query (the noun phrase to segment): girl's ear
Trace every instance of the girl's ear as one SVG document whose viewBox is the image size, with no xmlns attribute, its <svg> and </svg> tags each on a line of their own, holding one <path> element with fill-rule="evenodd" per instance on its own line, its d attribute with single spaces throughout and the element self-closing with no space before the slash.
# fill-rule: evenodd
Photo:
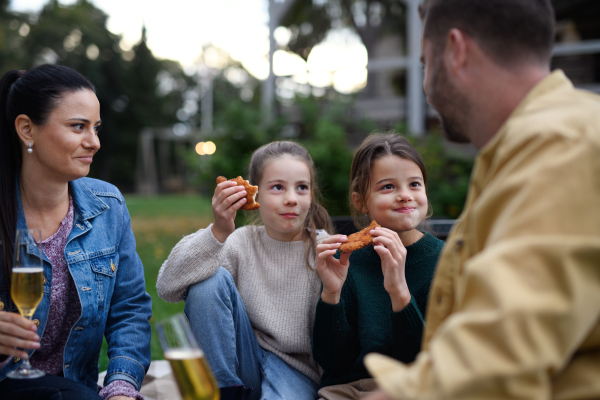
<svg viewBox="0 0 600 400">
<path fill-rule="evenodd" d="M 367 210 L 366 205 L 364 205 L 360 195 L 356 192 L 352 192 L 352 201 L 355 208 L 362 214 L 367 214 L 368 212 L 368 208 Z"/>
</svg>

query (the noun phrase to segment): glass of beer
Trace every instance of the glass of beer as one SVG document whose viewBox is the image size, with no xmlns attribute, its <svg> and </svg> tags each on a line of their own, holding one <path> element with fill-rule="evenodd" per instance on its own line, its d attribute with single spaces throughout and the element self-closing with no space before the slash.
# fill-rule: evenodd
<svg viewBox="0 0 600 400">
<path fill-rule="evenodd" d="M 43 259 L 41 247 L 41 230 L 37 229 L 17 229 L 16 233 L 11 285 L 11 296 L 21 315 L 31 321 L 35 311 L 43 297 L 43 287 L 44 283 L 43 266 Z M 19 368 L 6 375 L 13 379 L 31 379 L 43 376 L 44 372 L 33 368 L 29 363 L 29 359 L 25 359 Z"/>
<path fill-rule="evenodd" d="M 176 382 L 183 400 L 220 400 L 220 394 L 217 382 L 200 348 L 195 339 L 185 316 L 180 313 L 157 324 L 156 328 L 165 358 L 170 362 Z"/>
</svg>

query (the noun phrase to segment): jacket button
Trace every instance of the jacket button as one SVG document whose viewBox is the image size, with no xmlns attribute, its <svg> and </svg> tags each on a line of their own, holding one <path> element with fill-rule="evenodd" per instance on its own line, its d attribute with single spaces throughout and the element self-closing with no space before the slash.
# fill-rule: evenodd
<svg viewBox="0 0 600 400">
<path fill-rule="evenodd" d="M 21 359 L 18 357 L 14 357 L 13 362 L 16 363 L 20 361 Z"/>
<path fill-rule="evenodd" d="M 111 261 L 111 269 L 113 272 L 117 269 L 116 268 L 112 260 Z"/>
<path fill-rule="evenodd" d="M 4 310 L 4 303 L 0 301 L 0 311 Z"/>
<path fill-rule="evenodd" d="M 65 369 L 68 369 L 70 365 L 71 364 L 66 364 L 65 367 Z"/>
<path fill-rule="evenodd" d="M 35 327 L 39 327 L 40 323 L 41 322 L 37 319 L 34 319 L 32 322 L 37 326 Z"/>
<path fill-rule="evenodd" d="M 43 277 L 43 284 L 46 284 L 47 280 L 46 277 Z"/>
<path fill-rule="evenodd" d="M 456 252 L 460 252 L 462 249 L 464 245 L 464 241 L 462 240 L 458 240 L 455 244 L 455 250 Z"/>
</svg>

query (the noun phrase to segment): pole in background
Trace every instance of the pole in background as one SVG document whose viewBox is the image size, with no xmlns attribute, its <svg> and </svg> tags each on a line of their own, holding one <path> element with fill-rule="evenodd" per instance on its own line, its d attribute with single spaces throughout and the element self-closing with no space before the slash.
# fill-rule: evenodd
<svg viewBox="0 0 600 400">
<path fill-rule="evenodd" d="M 425 132 L 425 101 L 422 86 L 422 70 L 420 60 L 421 45 L 422 23 L 418 9 L 421 0 L 403 0 L 407 6 L 407 29 L 408 55 L 409 61 L 407 79 L 407 100 L 408 106 L 407 115 L 408 129 L 410 133 L 416 136 L 423 136 Z"/>
</svg>

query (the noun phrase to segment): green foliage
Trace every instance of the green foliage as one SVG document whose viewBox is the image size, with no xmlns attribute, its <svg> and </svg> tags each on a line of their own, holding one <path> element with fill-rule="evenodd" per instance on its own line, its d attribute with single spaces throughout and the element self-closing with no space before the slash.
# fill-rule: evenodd
<svg viewBox="0 0 600 400">
<path fill-rule="evenodd" d="M 205 187 L 211 194 L 216 185 L 215 178 L 220 175 L 233 178 L 239 175 L 247 176 L 249 162 L 252 152 L 262 145 L 276 139 L 275 124 L 266 127 L 261 124 L 261 116 L 259 112 L 238 100 L 234 100 L 229 102 L 215 120 L 216 129 L 213 133 L 204 137 L 205 140 L 210 140 L 215 143 L 217 150 L 212 156 L 199 156 L 192 150 L 187 154 L 188 164 L 197 174 L 197 181 Z"/>
<path fill-rule="evenodd" d="M 349 211 L 347 199 L 348 193 L 348 177 L 352 158 L 352 154 L 347 144 L 346 126 L 341 122 L 347 120 L 345 104 L 332 103 L 323 111 L 323 104 L 314 99 L 298 99 L 299 110 L 302 115 L 302 122 L 299 126 L 300 135 L 291 137 L 283 135 L 285 123 L 284 119 L 277 119 L 269 124 L 265 124 L 258 109 L 231 98 L 215 120 L 215 133 L 205 138 L 214 141 L 218 149 L 213 156 L 199 156 L 192 151 L 187 154 L 188 165 L 196 172 L 196 181 L 207 195 L 212 194 L 215 186 L 215 178 L 220 175 L 230 178 L 240 175 L 247 176 L 249 162 L 252 152 L 261 146 L 275 140 L 294 140 L 305 146 L 311 155 L 317 169 L 317 180 L 323 196 L 322 202 L 331 215 L 348 215 Z"/>
<path fill-rule="evenodd" d="M 319 183 L 323 199 L 322 204 L 332 216 L 337 215 L 348 215 L 349 211 L 347 199 L 348 193 L 348 177 L 352 160 L 352 155 L 347 147 L 345 130 L 342 126 L 328 119 L 324 118 L 318 121 L 314 134 L 310 141 L 306 141 L 306 146 L 314 161 L 318 171 Z"/>
<path fill-rule="evenodd" d="M 318 180 L 322 195 L 322 203 L 331 216 L 349 215 L 348 195 L 349 175 L 352 159 L 352 154 L 347 143 L 347 130 L 344 124 L 346 108 L 344 104 L 334 102 L 329 105 L 329 109 L 322 111 L 321 104 L 314 99 L 309 98 L 298 101 L 303 113 L 302 136 L 301 141 L 310 153 L 317 168 Z"/>
</svg>

